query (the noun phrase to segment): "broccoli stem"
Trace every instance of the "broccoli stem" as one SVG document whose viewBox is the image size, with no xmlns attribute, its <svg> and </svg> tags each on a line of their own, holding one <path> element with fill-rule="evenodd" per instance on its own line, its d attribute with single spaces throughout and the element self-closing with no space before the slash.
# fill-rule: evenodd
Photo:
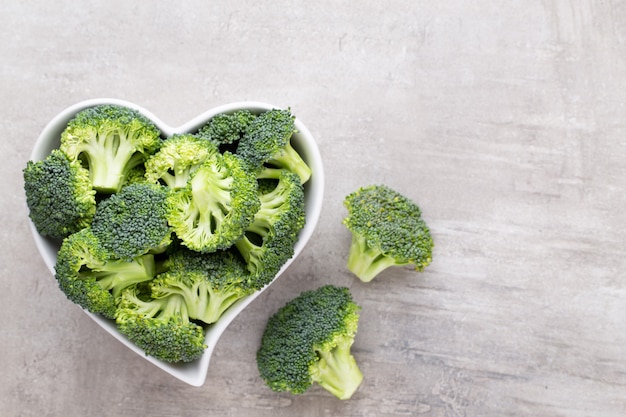
<svg viewBox="0 0 626 417">
<path fill-rule="evenodd" d="M 312 173 L 310 168 L 304 161 L 297 151 L 292 147 L 290 143 L 287 143 L 280 153 L 272 156 L 268 163 L 271 165 L 275 165 L 281 168 L 285 168 L 293 172 L 299 176 L 302 184 L 306 183 L 310 178 Z"/>
<path fill-rule="evenodd" d="M 357 389 L 363 380 L 363 375 L 358 366 L 355 359 L 351 353 L 350 348 L 353 341 L 352 337 L 343 336 L 337 346 L 329 351 L 317 351 L 320 359 L 315 366 L 317 369 L 312 373 L 314 381 L 341 400 L 349 399 Z"/>
<path fill-rule="evenodd" d="M 155 269 L 154 257 L 151 255 L 144 255 L 142 257 L 129 262 L 121 260 L 112 260 L 108 261 L 101 267 L 95 267 L 88 275 L 96 278 L 97 282 L 103 289 L 111 291 L 113 296 L 117 298 L 123 289 L 133 284 L 147 281 L 153 278 L 155 274 Z"/>
<path fill-rule="evenodd" d="M 209 299 L 210 301 L 204 310 L 200 319 L 207 324 L 214 324 L 230 306 L 240 299 L 242 295 L 235 291 L 228 291 L 227 289 L 219 290 L 213 290 L 209 287 Z"/>
<path fill-rule="evenodd" d="M 347 264 L 348 269 L 358 277 L 362 282 L 369 282 L 381 272 L 391 266 L 395 265 L 399 265 L 395 259 L 384 254 L 378 250 L 369 246 L 365 237 L 353 233 Z"/>
<path fill-rule="evenodd" d="M 144 157 L 140 153 L 136 152 L 131 144 L 131 141 L 126 138 L 122 138 L 117 134 L 106 134 L 108 135 L 99 136 L 97 140 L 89 144 L 84 151 L 88 161 L 90 176 L 94 189 L 104 193 L 111 193 L 119 191 L 124 182 L 129 170 L 143 162 Z"/>
</svg>

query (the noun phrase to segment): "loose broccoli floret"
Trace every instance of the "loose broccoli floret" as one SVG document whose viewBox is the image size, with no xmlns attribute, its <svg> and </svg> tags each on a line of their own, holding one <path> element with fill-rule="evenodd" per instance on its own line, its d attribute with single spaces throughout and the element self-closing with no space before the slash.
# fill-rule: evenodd
<svg viewBox="0 0 626 417">
<path fill-rule="evenodd" d="M 363 376 L 351 352 L 351 348 L 357 331 L 360 307 L 354 302 L 348 288 L 327 285 L 314 290 L 306 291 L 288 302 L 269 319 L 263 334 L 257 356 L 257 363 L 260 375 L 273 391 L 288 391 L 294 394 L 300 394 L 306 391 L 313 383 L 317 383 L 340 399 L 349 399 L 362 382 Z"/>
<path fill-rule="evenodd" d="M 198 135 L 209 140 L 219 146 L 217 147 L 234 149 L 250 124 L 256 117 L 256 115 L 247 110 L 239 110 L 229 114 L 222 113 L 215 116 L 206 124 L 199 129 Z"/>
<path fill-rule="evenodd" d="M 89 225 L 95 212 L 96 207 L 95 192 L 92 187 L 88 172 L 79 162 L 70 160 L 64 153 L 58 150 L 54 150 L 44 160 L 35 162 L 29 160 L 23 172 L 25 194 L 30 217 L 39 233 L 44 236 L 49 236 L 55 238 L 63 238 Z"/>
<path fill-rule="evenodd" d="M 259 191 L 260 207 L 251 223 L 246 229 L 244 236 L 235 242 L 235 245 L 247 263 L 249 272 L 258 280 L 257 286 L 261 287 L 270 282 L 285 262 L 293 256 L 295 243 L 299 232 L 305 224 L 305 214 L 304 191 L 303 186 L 297 174 L 282 169 L 278 180 L 259 180 Z"/>
<path fill-rule="evenodd" d="M 298 175 L 304 184 L 311 177 L 311 170 L 291 144 L 291 138 L 296 131 L 295 124 L 295 117 L 287 110 L 274 109 L 261 114 L 251 122 L 241 140 L 237 149 L 237 153 L 247 160 L 260 171 L 267 173 L 263 168 L 271 167 L 288 169 Z"/>
<path fill-rule="evenodd" d="M 87 227 L 65 238 L 58 253 L 55 268 L 55 277 L 60 288 L 70 301 L 93 313 L 100 314 L 108 318 L 114 318 L 117 300 L 122 290 L 132 284 L 153 279 L 155 275 L 155 263 L 153 255 L 143 255 L 128 261 L 124 261 L 111 258 L 111 254 L 102 246 L 89 227 Z"/>
<path fill-rule="evenodd" d="M 217 153 L 204 162 L 193 174 L 186 187 L 168 194 L 168 221 L 177 237 L 190 249 L 202 252 L 209 252 L 230 247 L 238 239 L 243 235 L 245 229 L 251 222 L 259 206 L 257 191 L 257 183 L 253 173 L 239 157 L 229 153 L 221 154 Z"/>
<path fill-rule="evenodd" d="M 115 318 L 118 329 L 149 356 L 168 362 L 190 362 L 200 357 L 206 348 L 204 328 L 190 320 L 187 311 L 187 306 L 183 297 L 177 294 L 173 294 L 160 298 L 151 298 L 150 293 L 150 287 L 146 284 L 142 283 L 126 288 L 122 294 Z"/>
<path fill-rule="evenodd" d="M 116 105 L 100 105 L 80 111 L 68 124 L 61 136 L 61 150 L 67 154 L 71 160 L 79 160 L 89 170 L 89 174 L 95 190 L 103 193 L 111 193 L 119 191 L 126 182 L 129 171 L 146 160 L 146 156 L 156 152 L 161 145 L 160 131 L 152 122 L 136 110 Z"/>
<path fill-rule="evenodd" d="M 248 279 L 249 275 L 246 265 L 238 254 L 230 250 L 213 252 L 205 254 L 191 250 L 181 246 L 170 252 L 168 259 L 164 261 L 163 266 L 167 271 L 158 275 L 151 284 L 153 297 L 158 298 L 177 293 L 183 297 L 187 305 L 189 317 L 210 324 L 215 323 L 231 305 L 243 297 L 252 293 L 256 288 L 251 286 Z"/>
<path fill-rule="evenodd" d="M 361 188 L 347 196 L 343 202 L 349 213 L 343 223 L 353 235 L 347 266 L 361 281 L 368 282 L 388 267 L 412 264 L 419 271 L 429 264 L 432 256 L 433 242 L 429 228 L 421 216 L 421 211 L 415 203 L 399 193 L 384 185 L 373 185 Z"/>
<path fill-rule="evenodd" d="M 193 172 L 212 155 L 218 152 L 217 146 L 209 141 L 190 134 L 176 134 L 165 140 L 161 148 L 153 155 L 149 157 L 145 164 L 146 171 L 145 175 L 148 182 L 157 183 L 162 182 L 172 190 L 176 190 L 185 187 Z"/>
<path fill-rule="evenodd" d="M 93 233 L 99 240 L 104 248 L 113 254 L 116 258 L 128 260 L 151 251 L 161 252 L 163 247 L 169 245 L 171 233 L 166 217 L 167 213 L 166 199 L 168 194 L 165 187 L 156 184 L 138 183 L 125 186 L 119 193 L 113 194 L 98 204 L 92 223 Z"/>
</svg>

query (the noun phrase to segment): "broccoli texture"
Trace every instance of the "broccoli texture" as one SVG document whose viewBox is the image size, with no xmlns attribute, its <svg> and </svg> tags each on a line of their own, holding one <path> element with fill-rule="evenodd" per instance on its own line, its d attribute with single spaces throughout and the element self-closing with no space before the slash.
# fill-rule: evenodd
<svg viewBox="0 0 626 417">
<path fill-rule="evenodd" d="M 151 284 L 153 297 L 158 298 L 174 294 L 182 295 L 186 303 L 189 317 L 210 324 L 216 322 L 227 309 L 234 303 L 245 296 L 250 294 L 257 289 L 250 285 L 248 272 L 245 264 L 238 254 L 230 250 L 220 251 L 204 254 L 179 246 L 171 251 L 162 265 L 167 272 L 161 273 Z"/>
<path fill-rule="evenodd" d="M 204 162 L 210 157 L 219 151 L 217 146 L 209 141 L 190 134 L 177 134 L 166 139 L 160 149 L 153 155 L 148 158 L 145 164 L 145 177 L 148 182 L 157 183 L 162 183 L 172 190 L 180 189 L 185 187 L 193 172 Z"/>
<path fill-rule="evenodd" d="M 170 193 L 168 197 L 168 221 L 176 235 L 187 248 L 201 252 L 209 252 L 230 247 L 238 239 L 243 235 L 245 229 L 251 222 L 260 205 L 257 193 L 257 183 L 253 173 L 239 157 L 230 153 L 218 154 L 212 156 L 194 171 L 186 187 Z"/>
<path fill-rule="evenodd" d="M 59 239 L 54 276 L 61 291 L 75 304 L 116 324 L 118 330 L 148 356 L 171 363 L 195 361 L 206 349 L 205 332 L 216 324 L 234 304 L 267 286 L 293 256 L 299 234 L 305 223 L 305 184 L 312 172 L 291 144 L 295 128 L 295 118 L 289 111 L 273 110 L 258 114 L 245 110 L 216 115 L 195 133 L 176 133 L 168 136 L 138 110 L 106 103 L 79 111 L 66 125 L 60 136 L 60 146 L 39 162 L 29 161 L 23 171 L 25 192 L 30 217 L 39 234 Z M 326 357 L 309 370 L 311 380 L 319 382 L 335 392 L 344 388 L 331 374 L 342 367 L 324 349 L 315 355 Z M 325 341 L 329 350 L 339 352 L 345 345 L 338 339 Z"/>
<path fill-rule="evenodd" d="M 244 134 L 248 127 L 256 117 L 256 115 L 247 110 L 239 110 L 229 114 L 225 113 L 216 115 L 205 125 L 198 130 L 198 135 L 209 140 L 221 148 L 225 148 L 236 149 L 236 146 Z"/>
<path fill-rule="evenodd" d="M 361 188 L 347 196 L 344 201 L 348 214 L 343 223 L 353 235 L 347 265 L 350 271 L 364 282 L 369 282 L 388 267 L 414 264 L 415 270 L 421 271 L 430 263 L 434 244 L 428 226 L 422 218 L 420 208 L 406 197 L 384 185 L 372 185 Z"/>
<path fill-rule="evenodd" d="M 54 149 L 44 160 L 36 162 L 29 161 L 23 172 L 25 194 L 30 217 L 37 230 L 41 235 L 61 239 L 89 225 L 94 215 L 96 207 L 95 192 L 90 181 L 88 172 L 78 161 L 72 161 L 62 152 Z"/>
<path fill-rule="evenodd" d="M 148 281 L 154 278 L 156 269 L 153 255 L 142 255 L 128 261 L 112 258 L 110 253 L 102 246 L 89 226 L 65 238 L 57 255 L 57 260 L 55 266 L 55 277 L 60 288 L 70 301 L 93 313 L 100 314 L 110 319 L 114 318 L 118 299 L 123 289 L 135 283 Z"/>
<path fill-rule="evenodd" d="M 94 188 L 97 192 L 106 193 L 118 192 L 126 182 L 130 170 L 138 165 L 143 164 L 147 156 L 157 151 L 161 144 L 160 131 L 153 123 L 136 110 L 120 106 L 107 104 L 97 106 L 80 111 L 69 123 L 61 135 L 61 149 L 72 160 L 78 160 L 87 168 Z"/>
<path fill-rule="evenodd" d="M 351 348 L 357 331 L 360 307 L 354 302 L 348 288 L 327 285 L 314 290 L 304 292 L 288 302 L 269 319 L 263 334 L 257 356 L 257 363 L 260 375 L 273 391 L 287 391 L 297 395 L 303 393 L 315 382 L 340 399 L 349 399 L 361 384 L 363 376 L 351 352 Z"/>
<path fill-rule="evenodd" d="M 184 298 L 180 295 L 174 294 L 157 298 L 151 297 L 151 291 L 148 284 L 140 283 L 128 287 L 122 292 L 115 319 L 118 329 L 149 356 L 168 362 L 190 362 L 200 357 L 206 348 L 204 327 L 190 320 Z"/>
<path fill-rule="evenodd" d="M 112 253 L 114 257 L 125 260 L 129 260 L 146 253 L 151 252 L 160 253 L 171 241 L 171 230 L 167 222 L 167 207 L 166 202 L 167 192 L 165 187 L 156 184 L 142 183 L 126 185 L 121 190 L 98 203 L 91 227 L 94 234 L 99 240 L 104 248 Z"/>
<path fill-rule="evenodd" d="M 297 174 L 283 168 L 277 180 L 262 179 L 258 181 L 260 208 L 255 214 L 252 223 L 247 227 L 243 236 L 235 242 L 235 246 L 239 251 L 245 260 L 249 271 L 257 282 L 257 287 L 262 287 L 271 281 L 285 262 L 293 256 L 295 243 L 298 237 L 298 233 L 305 224 L 305 214 L 304 189 Z"/>
<path fill-rule="evenodd" d="M 304 161 L 300 155 L 291 144 L 291 138 L 296 131 L 295 124 L 295 118 L 289 110 L 273 109 L 261 114 L 252 121 L 240 141 L 236 152 L 249 162 L 261 172 L 267 175 L 272 171 L 266 168 L 287 169 L 297 174 L 303 183 L 307 182 L 311 175 L 311 169 Z"/>
</svg>

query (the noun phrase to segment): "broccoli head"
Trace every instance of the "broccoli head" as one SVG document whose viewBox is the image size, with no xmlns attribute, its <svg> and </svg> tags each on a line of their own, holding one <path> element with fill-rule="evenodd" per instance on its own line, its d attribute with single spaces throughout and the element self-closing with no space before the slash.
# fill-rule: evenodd
<svg viewBox="0 0 626 417">
<path fill-rule="evenodd" d="M 311 175 L 311 169 L 304 161 L 301 156 L 291 144 L 291 138 L 296 131 L 295 124 L 295 118 L 289 110 L 273 109 L 261 114 L 252 121 L 240 141 L 236 152 L 261 172 L 269 173 L 263 168 L 287 169 L 297 174 L 300 178 L 302 183 L 308 181 Z"/>
<path fill-rule="evenodd" d="M 166 188 L 158 184 L 142 183 L 126 185 L 118 192 L 99 202 L 91 226 L 94 234 L 105 249 L 112 253 L 114 257 L 121 259 L 128 260 L 149 252 L 158 253 L 171 242 L 171 230 L 167 222 Z"/>
<path fill-rule="evenodd" d="M 243 261 L 238 254 L 230 250 L 207 253 L 200 253 L 180 246 L 173 250 L 169 251 L 168 257 L 163 264 L 163 268 L 167 271 L 158 275 L 151 284 L 153 297 L 158 298 L 174 294 L 180 294 L 185 300 L 190 318 L 209 324 L 215 323 L 231 305 L 255 290 L 249 285 L 248 278 L 249 274 Z"/>
<path fill-rule="evenodd" d="M 303 393 L 315 382 L 340 399 L 349 399 L 362 382 L 363 376 L 351 352 L 351 348 L 357 331 L 360 307 L 354 302 L 348 288 L 327 285 L 314 290 L 306 291 L 288 302 L 269 319 L 263 334 L 257 356 L 257 363 L 260 375 L 273 391 L 287 391 L 297 395 Z"/>
<path fill-rule="evenodd" d="M 164 141 L 160 149 L 153 155 L 148 158 L 145 164 L 145 174 L 147 182 L 158 183 L 162 183 L 172 190 L 176 190 L 185 187 L 193 172 L 197 168 L 212 155 L 218 152 L 217 146 L 205 139 L 189 134 L 175 134 Z"/>
<path fill-rule="evenodd" d="M 210 121 L 199 129 L 198 135 L 209 140 L 219 146 L 217 147 L 234 149 L 252 121 L 257 117 L 248 110 L 238 110 L 232 113 L 223 113 L 215 115 Z"/>
<path fill-rule="evenodd" d="M 93 313 L 112 319 L 115 315 L 116 305 L 122 290 L 135 283 L 147 281 L 154 278 L 156 269 L 153 255 L 143 255 L 128 261 L 112 258 L 110 253 L 102 246 L 88 226 L 64 239 L 58 252 L 55 267 L 55 277 L 60 288 L 70 301 Z"/>
<path fill-rule="evenodd" d="M 421 210 L 417 205 L 406 197 L 384 185 L 373 185 L 361 188 L 347 196 L 343 202 L 349 214 L 342 222 L 352 234 L 352 240 L 347 265 L 350 271 L 364 282 L 369 282 L 385 269 L 392 266 L 413 265 L 415 269 L 420 271 L 431 262 L 433 243 L 429 228 L 421 216 Z"/>
<path fill-rule="evenodd" d="M 44 160 L 35 162 L 29 160 L 23 172 L 25 194 L 30 217 L 35 227 L 41 235 L 61 239 L 90 225 L 96 208 L 95 192 L 90 181 L 88 171 L 77 161 L 72 161 L 62 152 L 54 149 Z"/>
<path fill-rule="evenodd" d="M 122 334 L 144 351 L 146 355 L 171 363 L 192 361 L 200 357 L 206 349 L 204 328 L 190 320 L 187 311 L 187 306 L 183 297 L 177 294 L 172 294 L 158 298 L 152 298 L 150 287 L 146 282 L 127 287 L 122 293 L 115 319 L 117 327 Z"/>
<path fill-rule="evenodd" d="M 260 207 L 254 216 L 252 223 L 247 227 L 243 236 L 235 242 L 235 246 L 239 251 L 247 263 L 249 271 L 257 282 L 259 288 L 270 282 L 285 262 L 293 256 L 294 248 L 299 232 L 305 224 L 305 212 L 304 189 L 298 175 L 282 168 L 278 180 L 262 179 L 258 180 Z"/>
<path fill-rule="evenodd" d="M 238 239 L 243 235 L 245 229 L 252 221 L 254 214 L 260 205 L 257 193 L 257 183 L 254 174 L 239 157 L 230 153 L 216 153 L 194 171 L 186 187 L 172 192 L 168 196 L 168 222 L 177 236 L 187 248 L 201 252 L 209 252 L 230 247 Z"/>
<path fill-rule="evenodd" d="M 119 191 L 126 182 L 130 170 L 144 162 L 147 156 L 157 151 L 161 144 L 161 133 L 156 125 L 136 110 L 116 105 L 105 104 L 85 109 L 81 111 L 70 121 L 61 135 L 61 144 L 60 149 L 68 155 L 71 160 L 78 160 L 89 170 L 89 174 L 95 190 L 102 193 L 111 193 Z"/>
</svg>

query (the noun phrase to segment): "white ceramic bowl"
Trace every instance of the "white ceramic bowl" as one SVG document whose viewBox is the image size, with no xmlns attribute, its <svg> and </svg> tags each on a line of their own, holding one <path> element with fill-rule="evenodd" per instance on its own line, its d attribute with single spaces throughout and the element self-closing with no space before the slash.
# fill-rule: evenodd
<svg viewBox="0 0 626 417">
<path fill-rule="evenodd" d="M 194 132 L 217 114 L 231 112 L 241 109 L 247 109 L 253 112 L 261 112 L 279 107 L 259 102 L 238 102 L 217 107 L 207 111 L 179 127 L 171 127 L 147 110 L 135 104 L 121 100 L 104 98 L 84 101 L 71 106 L 60 113 L 46 125 L 35 144 L 30 160 L 37 161 L 42 160 L 54 149 L 60 147 L 60 135 L 69 121 L 81 110 L 101 104 L 116 104 L 136 109 L 156 124 L 166 137 L 176 133 Z M 235 317 L 267 287 L 239 301 L 228 309 L 218 321 L 207 328 L 206 337 L 207 348 L 202 357 L 195 361 L 182 364 L 170 364 L 148 356 L 117 330 L 114 322 L 83 310 L 90 317 L 106 331 L 140 356 L 177 378 L 193 386 L 202 386 L 205 381 L 212 353 L 220 337 Z M 324 175 L 320 153 L 313 136 L 300 120 L 296 118 L 295 123 L 298 132 L 293 135 L 292 144 L 312 170 L 311 178 L 305 185 L 306 223 L 299 235 L 295 248 L 295 254 L 282 268 L 273 282 L 284 272 L 295 258 L 300 254 L 313 232 L 320 214 L 324 189 Z M 41 236 L 31 222 L 31 229 L 38 249 L 45 263 L 53 275 L 59 243 Z"/>
</svg>

